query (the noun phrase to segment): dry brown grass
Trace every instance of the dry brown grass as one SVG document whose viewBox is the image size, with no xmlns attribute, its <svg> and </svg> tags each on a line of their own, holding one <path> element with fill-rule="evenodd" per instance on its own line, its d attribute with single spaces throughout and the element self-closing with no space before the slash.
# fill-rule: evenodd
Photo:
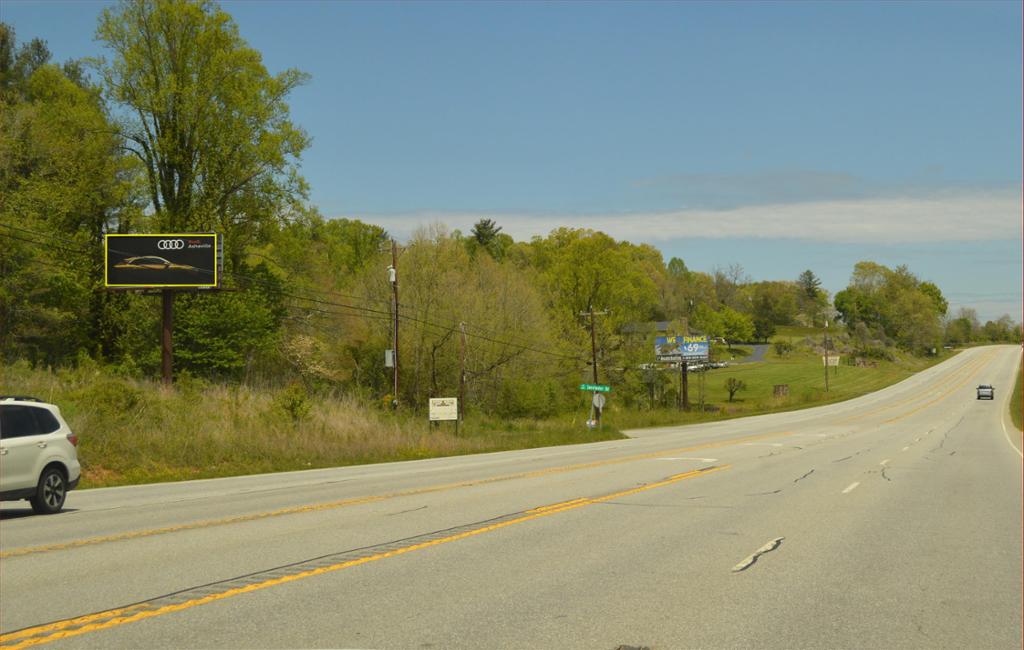
<svg viewBox="0 0 1024 650">
<path fill-rule="evenodd" d="M 481 418 L 470 418 L 457 437 L 450 423 L 432 428 L 424 414 L 385 412 L 351 397 L 320 398 L 298 394 L 303 407 L 294 407 L 296 392 L 207 383 L 185 378 L 171 390 L 151 382 L 116 377 L 91 364 L 71 370 L 39 371 L 17 364 L 4 368 L 0 378 L 0 392 L 33 395 L 57 404 L 80 440 L 79 456 L 83 466 L 83 487 L 91 487 L 203 478 L 414 459 L 617 438 L 617 431 L 591 432 L 569 421 L 524 421 L 500 423 Z"/>
</svg>

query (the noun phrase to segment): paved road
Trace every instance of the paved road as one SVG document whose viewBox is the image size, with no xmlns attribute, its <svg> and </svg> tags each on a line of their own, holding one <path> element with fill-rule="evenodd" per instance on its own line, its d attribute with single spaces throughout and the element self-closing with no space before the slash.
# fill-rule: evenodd
<svg viewBox="0 0 1024 650">
<path fill-rule="evenodd" d="M 1022 640 L 1022 462 L 1019 437 L 1003 419 L 1020 348 L 1005 346 L 973 349 L 880 393 L 818 409 L 703 425 L 648 430 L 634 439 L 586 445 L 275 475 L 77 492 L 68 497 L 69 513 L 37 518 L 5 505 L 0 533 L 0 644 L 5 647 L 170 648 L 619 648 L 1021 648 Z M 997 386 L 995 402 L 974 400 L 978 382 Z"/>
</svg>

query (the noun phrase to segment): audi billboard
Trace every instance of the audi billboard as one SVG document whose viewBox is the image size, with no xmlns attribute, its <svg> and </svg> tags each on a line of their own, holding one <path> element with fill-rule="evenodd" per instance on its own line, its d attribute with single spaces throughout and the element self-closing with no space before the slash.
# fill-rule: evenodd
<svg viewBox="0 0 1024 650">
<path fill-rule="evenodd" d="M 105 286 L 115 288 L 207 288 L 219 286 L 219 243 L 217 233 L 166 233 L 162 234 L 107 234 L 104 240 L 105 270 Z"/>
</svg>

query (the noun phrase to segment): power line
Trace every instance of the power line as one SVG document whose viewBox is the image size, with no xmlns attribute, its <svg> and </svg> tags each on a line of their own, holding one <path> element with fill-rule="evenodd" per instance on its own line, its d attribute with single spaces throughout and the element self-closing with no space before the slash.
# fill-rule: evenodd
<svg viewBox="0 0 1024 650">
<path fill-rule="evenodd" d="M 384 316 L 392 317 L 391 312 L 358 305 L 353 305 L 315 298 L 283 290 L 278 287 L 273 287 L 264 279 L 233 272 L 232 277 L 239 278 L 274 289 L 282 295 L 297 300 Z M 521 349 L 553 357 L 587 363 L 582 357 L 555 352 L 507 340 L 502 340 L 467 331 L 467 336 L 497 344 Z M 454 321 L 446 325 L 407 315 L 398 315 L 401 320 L 435 328 L 445 332 L 456 329 L 459 325 Z M 0 223 L 0 226 L 19 231 L 56 240 L 73 241 L 59 236 Z M 295 291 L 325 295 L 331 295 L 336 292 L 331 292 L 301 289 Z M 76 245 L 72 249 L 87 254 L 91 253 L 89 249 Z M 489 331 L 485 328 L 468 323 L 465 325 L 484 331 Z M 213 273 L 212 269 L 198 269 L 203 272 Z M 128 254 L 124 251 L 108 249 L 113 252 Z M 8 233 L 0 233 L 9 237 L 16 237 Z M 344 313 L 333 312 L 339 316 Z M 417 307 L 415 311 L 424 311 Z M 40 241 L 31 243 L 42 244 Z"/>
<path fill-rule="evenodd" d="M 6 224 L 0 222 L 0 226 L 45 238 L 67 242 L 72 242 L 73 246 L 63 248 L 70 252 L 78 252 L 84 255 L 92 255 L 92 250 L 82 246 L 73 240 L 50 233 L 45 233 Z M 362 300 L 375 303 L 393 304 L 393 300 L 376 299 L 364 296 L 356 296 L 336 291 L 319 290 L 306 288 L 297 288 L 292 290 L 307 294 L 334 296 L 354 300 Z M 246 275 L 236 272 L 231 272 L 232 277 L 267 286 L 270 286 L 264 279 Z M 484 332 L 499 336 L 508 334 L 475 324 L 466 322 L 466 326 Z M 410 309 L 421 314 L 428 313 L 429 309 L 410 303 L 401 303 L 397 305 L 402 309 Z M 107 247 L 109 252 L 130 256 L 132 252 Z M 211 269 L 195 268 L 199 272 L 211 276 L 215 271 Z M 511 339 L 520 341 L 520 345 L 527 346 L 518 335 L 512 335 Z M 449 327 L 453 328 L 458 327 L 460 321 L 452 320 Z M 43 242 L 24 240 L 39 245 L 51 245 Z M 8 233 L 0 233 L 5 236 L 21 239 Z M 278 266 L 281 264 L 275 260 L 268 258 Z M 289 297 L 298 298 L 293 295 Z"/>
</svg>

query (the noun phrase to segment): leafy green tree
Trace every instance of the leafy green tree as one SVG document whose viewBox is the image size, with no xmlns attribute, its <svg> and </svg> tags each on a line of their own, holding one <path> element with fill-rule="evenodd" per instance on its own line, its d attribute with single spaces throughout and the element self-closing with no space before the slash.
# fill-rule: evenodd
<svg viewBox="0 0 1024 650">
<path fill-rule="evenodd" d="M 836 294 L 835 307 L 841 319 L 851 328 L 862 324 L 866 331 L 876 332 L 887 338 L 895 340 L 898 345 L 918 353 L 929 351 L 941 342 L 941 317 L 946 303 L 935 285 L 919 281 L 905 265 L 891 269 L 873 262 L 856 263 L 849 287 Z"/>
<path fill-rule="evenodd" d="M 239 378 L 246 369 L 250 369 L 264 357 L 274 350 L 282 320 L 286 314 L 282 292 L 282 282 L 262 263 L 252 268 L 243 264 L 239 269 L 243 278 L 242 290 L 214 295 L 199 293 L 181 295 L 177 302 L 175 325 L 176 332 L 175 357 L 180 366 L 197 375 Z"/>
<path fill-rule="evenodd" d="M 726 329 L 724 320 L 722 314 L 714 310 L 706 304 L 699 304 L 695 310 L 693 320 L 693 326 L 699 331 L 712 338 L 719 338 L 726 336 Z"/>
<path fill-rule="evenodd" d="M 624 324 L 651 320 L 658 312 L 659 302 L 653 273 L 664 268 L 660 255 L 655 249 L 616 241 L 604 233 L 588 230 L 561 228 L 551 232 L 547 238 L 535 238 L 531 244 L 531 266 L 538 271 L 547 291 L 548 306 L 562 326 L 565 333 L 581 331 L 579 314 L 593 306 L 594 310 L 612 309 L 611 314 L 598 320 L 605 332 L 618 331 Z"/>
<path fill-rule="evenodd" d="M 99 61 L 98 68 L 108 97 L 120 107 L 121 134 L 126 148 L 141 162 L 145 170 L 147 195 L 157 228 L 172 230 L 214 230 L 223 233 L 229 270 L 240 266 L 247 245 L 266 239 L 267 230 L 306 195 L 306 185 L 297 172 L 297 159 L 310 142 L 308 136 L 291 122 L 285 97 L 308 77 L 293 68 L 271 76 L 262 63 L 260 54 L 245 43 L 232 19 L 213 2 L 180 0 L 126 0 L 103 11 L 95 37 L 113 51 L 113 59 Z"/>
<path fill-rule="evenodd" d="M 940 316 L 945 316 L 948 310 L 948 303 L 938 286 L 933 283 L 925 281 L 918 284 L 918 290 L 928 296 L 932 302 L 936 313 Z"/>
<path fill-rule="evenodd" d="M 794 283 L 765 281 L 749 285 L 745 288 L 751 295 L 751 315 L 754 325 L 754 338 L 766 341 L 771 336 L 775 333 L 776 326 L 793 324 L 798 312 L 798 299 L 802 292 Z"/>
<path fill-rule="evenodd" d="M 54 364 L 76 356 L 79 349 L 109 357 L 116 353 L 118 332 L 115 316 L 129 304 L 125 296 L 102 292 L 102 237 L 105 232 L 120 229 L 139 216 L 133 200 L 133 165 L 121 152 L 99 93 L 78 79 L 69 78 L 63 69 L 48 62 L 49 50 L 38 38 L 17 49 L 12 29 L 0 23 L 0 190 L 0 235 L 6 245 L 0 247 L 0 350 L 5 356 L 17 355 L 20 340 L 23 354 Z"/>
<path fill-rule="evenodd" d="M 669 276 L 673 278 L 686 278 L 690 272 L 685 263 L 682 259 L 676 257 L 672 257 L 667 264 L 667 271 Z"/>
<path fill-rule="evenodd" d="M 735 342 L 749 341 L 753 338 L 755 330 L 753 321 L 751 317 L 726 306 L 721 312 L 724 332 L 724 336 L 730 345 Z"/>
</svg>

